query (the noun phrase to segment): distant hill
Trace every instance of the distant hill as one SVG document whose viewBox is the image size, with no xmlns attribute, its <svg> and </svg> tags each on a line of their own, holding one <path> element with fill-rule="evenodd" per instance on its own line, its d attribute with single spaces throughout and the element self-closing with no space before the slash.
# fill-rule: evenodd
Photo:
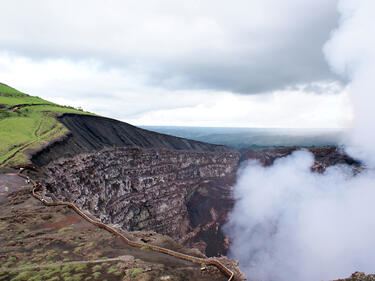
<svg viewBox="0 0 375 281">
<path fill-rule="evenodd" d="M 306 147 L 315 146 L 321 146 L 336 145 L 340 144 L 344 134 L 344 130 L 334 129 L 287 129 L 279 128 L 275 129 L 265 128 L 239 128 L 217 127 L 189 127 L 167 126 L 143 126 L 141 127 L 161 133 L 172 134 L 178 136 L 211 143 L 229 146 L 242 150 L 252 148 L 252 149 L 277 146 L 302 146 Z"/>
</svg>

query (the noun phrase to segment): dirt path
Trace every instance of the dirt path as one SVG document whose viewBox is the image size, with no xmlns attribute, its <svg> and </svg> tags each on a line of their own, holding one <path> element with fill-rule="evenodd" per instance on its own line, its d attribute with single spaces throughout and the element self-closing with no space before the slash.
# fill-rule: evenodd
<svg viewBox="0 0 375 281">
<path fill-rule="evenodd" d="M 40 130 L 42 125 L 44 121 L 44 119 L 41 119 L 36 130 L 34 132 L 34 136 L 38 138 L 39 136 L 40 138 L 39 134 L 39 130 Z"/>
<path fill-rule="evenodd" d="M 42 106 L 47 105 L 54 106 L 58 106 L 58 105 L 46 103 L 41 103 L 39 104 L 23 104 L 13 105 L 10 107 L 8 108 L 12 110 L 13 110 L 17 108 L 19 109 L 20 108 L 32 106 Z"/>
<path fill-rule="evenodd" d="M 3 165 L 4 165 L 18 153 L 25 149 L 25 148 L 29 147 L 29 146 L 39 140 L 34 140 L 34 141 L 27 143 L 24 145 L 23 145 L 17 150 L 8 157 L 1 163 L 0 162 L 0 166 Z"/>
</svg>

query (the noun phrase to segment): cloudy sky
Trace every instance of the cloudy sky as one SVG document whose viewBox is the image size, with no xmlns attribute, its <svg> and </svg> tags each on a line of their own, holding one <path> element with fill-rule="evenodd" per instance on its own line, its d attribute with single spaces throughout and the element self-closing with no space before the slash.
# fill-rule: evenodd
<svg viewBox="0 0 375 281">
<path fill-rule="evenodd" d="M 234 0 L 230 1 L 212 0 L 199 1 L 153 0 L 115 0 L 101 1 L 95 0 L 65 1 L 37 0 L 0 1 L 1 15 L 0 20 L 0 81 L 31 94 L 63 104 L 77 106 L 96 113 L 140 125 L 165 125 L 210 126 L 337 128 L 349 126 L 352 114 L 346 87 L 348 79 L 333 73 L 325 59 L 323 48 L 340 22 L 336 0 Z"/>
</svg>

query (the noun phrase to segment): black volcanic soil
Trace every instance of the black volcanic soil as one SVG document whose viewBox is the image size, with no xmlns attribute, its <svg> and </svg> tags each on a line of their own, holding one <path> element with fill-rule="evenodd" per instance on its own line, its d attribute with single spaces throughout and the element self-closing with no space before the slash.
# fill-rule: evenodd
<svg viewBox="0 0 375 281">
<path fill-rule="evenodd" d="M 71 157 L 81 153 L 98 151 L 104 148 L 115 147 L 128 147 L 135 146 L 143 148 L 163 148 L 179 150 L 217 152 L 230 151 L 234 149 L 221 145 L 216 145 L 153 132 L 136 127 L 124 122 L 108 118 L 88 115 L 73 114 L 67 113 L 57 118 L 62 123 L 69 129 L 70 133 L 58 141 L 52 144 L 32 156 L 32 162 L 38 166 L 43 166 L 53 160 L 63 157 Z"/>
</svg>

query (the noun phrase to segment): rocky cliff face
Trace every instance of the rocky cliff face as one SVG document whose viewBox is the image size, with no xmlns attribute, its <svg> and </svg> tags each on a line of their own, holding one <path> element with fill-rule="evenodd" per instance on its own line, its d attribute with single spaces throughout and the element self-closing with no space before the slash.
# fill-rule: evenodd
<svg viewBox="0 0 375 281">
<path fill-rule="evenodd" d="M 44 167 L 48 189 L 58 199 L 72 202 L 89 211 L 106 223 L 114 223 L 129 231 L 140 230 L 152 230 L 175 238 L 186 245 L 195 246 L 209 255 L 225 254 L 226 250 L 225 238 L 222 233 L 220 227 L 225 221 L 228 211 L 232 208 L 233 200 L 231 193 L 239 160 L 239 154 L 235 152 L 203 152 L 160 149 L 124 148 L 108 149 L 95 153 L 77 155 L 71 158 L 63 158 L 53 161 Z"/>
<path fill-rule="evenodd" d="M 324 172 L 327 167 L 339 164 L 348 165 L 352 166 L 356 170 L 360 169 L 361 163 L 347 155 L 337 147 L 332 146 L 330 147 L 324 147 L 308 148 L 307 150 L 311 152 L 314 156 L 315 160 L 313 166 L 310 168 L 314 171 L 319 173 Z M 245 152 L 242 156 L 242 160 L 255 159 L 259 161 L 265 166 L 270 166 L 278 158 L 284 157 L 301 148 L 295 147 L 285 147 L 283 148 L 270 148 L 259 150 L 249 150 Z"/>
<path fill-rule="evenodd" d="M 375 281 L 375 274 L 371 274 L 367 275 L 365 273 L 361 272 L 355 272 L 348 278 L 335 280 L 338 281 Z"/>
</svg>

